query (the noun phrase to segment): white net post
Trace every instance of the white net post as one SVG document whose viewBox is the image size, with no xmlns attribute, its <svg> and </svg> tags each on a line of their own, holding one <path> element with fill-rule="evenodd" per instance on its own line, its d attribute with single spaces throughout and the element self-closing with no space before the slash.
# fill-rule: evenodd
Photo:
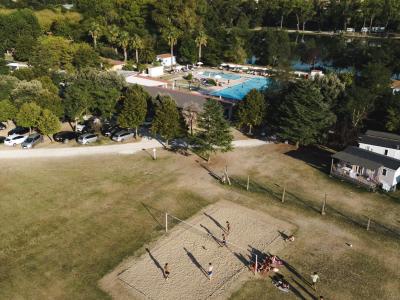
<svg viewBox="0 0 400 300">
<path fill-rule="evenodd" d="M 258 256 L 256 253 L 255 258 L 255 265 L 254 274 L 256 275 L 257 274 L 258 266 Z"/>
<path fill-rule="evenodd" d="M 168 232 L 168 214 L 166 211 L 165 216 L 165 231 Z"/>
</svg>

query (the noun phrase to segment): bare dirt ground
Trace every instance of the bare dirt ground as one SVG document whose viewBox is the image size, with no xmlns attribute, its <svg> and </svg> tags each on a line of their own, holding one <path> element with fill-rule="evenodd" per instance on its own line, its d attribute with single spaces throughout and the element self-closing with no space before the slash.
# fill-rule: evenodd
<svg viewBox="0 0 400 300">
<path fill-rule="evenodd" d="M 194 225 L 196 229 L 192 228 L 186 224 L 180 223 L 170 232 L 152 246 L 146 249 L 146 253 L 138 258 L 128 259 L 101 280 L 101 286 L 115 298 L 124 299 L 206 299 L 212 298 L 225 299 L 245 280 L 255 276 L 249 269 L 250 262 L 255 262 L 256 254 L 259 260 L 263 259 L 266 253 L 278 253 L 286 245 L 279 231 L 289 233 L 295 230 L 295 226 L 270 216 L 227 201 L 221 201 L 206 208 L 201 212 L 187 221 L 190 224 Z M 232 229 L 227 239 L 228 243 L 226 247 L 221 245 L 221 236 L 225 229 L 226 220 L 230 221 Z M 168 261 L 171 273 L 169 280 L 165 280 L 163 276 L 163 266 Z M 214 265 L 214 275 L 211 281 L 207 278 L 208 262 Z"/>
</svg>

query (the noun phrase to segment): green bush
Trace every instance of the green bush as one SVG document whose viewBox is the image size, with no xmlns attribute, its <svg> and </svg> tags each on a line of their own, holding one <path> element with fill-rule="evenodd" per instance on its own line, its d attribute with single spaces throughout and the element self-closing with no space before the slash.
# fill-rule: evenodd
<svg viewBox="0 0 400 300">
<path fill-rule="evenodd" d="M 189 81 L 193 80 L 193 75 L 194 74 L 190 73 L 188 75 L 183 78 L 187 80 Z"/>
<path fill-rule="evenodd" d="M 217 82 L 213 79 L 211 78 L 207 78 L 209 79 L 206 79 L 207 84 L 215 86 L 217 86 Z"/>
<path fill-rule="evenodd" d="M 130 61 L 129 61 L 123 66 L 122 70 L 129 71 L 133 71 L 137 70 L 137 67 Z"/>
</svg>

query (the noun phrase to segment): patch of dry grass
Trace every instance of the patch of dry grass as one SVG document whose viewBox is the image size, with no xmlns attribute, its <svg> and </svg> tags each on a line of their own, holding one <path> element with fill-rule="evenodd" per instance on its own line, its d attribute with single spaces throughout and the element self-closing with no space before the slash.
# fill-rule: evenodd
<svg viewBox="0 0 400 300">
<path fill-rule="evenodd" d="M 55 160 L 7 162 L 3 161 L 0 176 L 2 184 L 0 203 L 0 299 L 22 299 L 98 299 L 107 297 L 97 288 L 97 281 L 108 271 L 114 267 L 125 257 L 130 255 L 162 232 L 163 213 L 157 213 L 166 209 L 183 218 L 190 216 L 209 202 L 197 194 L 185 189 L 174 190 L 173 186 L 181 174 L 175 163 L 176 157 L 171 155 L 163 156 L 155 163 L 144 154 L 133 156 L 118 156 Z"/>
</svg>

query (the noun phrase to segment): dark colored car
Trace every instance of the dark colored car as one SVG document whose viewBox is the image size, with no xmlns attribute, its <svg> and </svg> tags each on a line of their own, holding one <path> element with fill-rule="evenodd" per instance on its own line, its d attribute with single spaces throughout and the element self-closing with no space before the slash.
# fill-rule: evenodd
<svg viewBox="0 0 400 300">
<path fill-rule="evenodd" d="M 68 143 L 69 141 L 74 140 L 79 137 L 81 133 L 76 132 L 72 131 L 61 131 L 63 132 L 59 132 L 53 135 L 54 140 L 58 142 L 64 143 Z"/>
<path fill-rule="evenodd" d="M 121 128 L 117 125 L 107 123 L 102 126 L 101 131 L 102 135 L 109 137 L 113 136 L 115 133 L 121 130 Z"/>
<path fill-rule="evenodd" d="M 0 144 L 3 144 L 5 139 L 7 138 L 3 136 L 0 136 Z"/>
<path fill-rule="evenodd" d="M 8 136 L 16 134 L 14 135 L 24 135 L 29 133 L 30 132 L 29 128 L 27 128 L 16 126 L 18 127 L 16 127 L 8 132 Z"/>
<path fill-rule="evenodd" d="M 0 123 L 0 130 L 3 130 L 7 128 L 6 124 L 5 124 L 1 122 Z"/>
</svg>

